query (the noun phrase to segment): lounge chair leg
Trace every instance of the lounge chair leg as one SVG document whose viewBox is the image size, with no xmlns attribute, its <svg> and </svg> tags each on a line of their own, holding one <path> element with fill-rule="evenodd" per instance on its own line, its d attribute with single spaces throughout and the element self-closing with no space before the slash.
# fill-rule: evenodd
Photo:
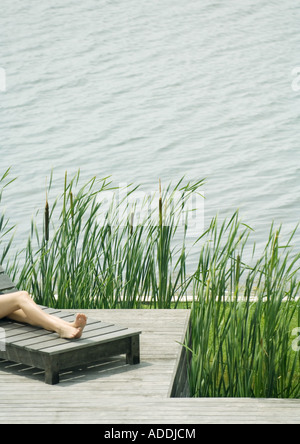
<svg viewBox="0 0 300 444">
<path fill-rule="evenodd" d="M 49 358 L 45 363 L 45 383 L 47 384 L 54 385 L 59 383 L 59 369 L 58 362 L 54 359 Z"/>
<path fill-rule="evenodd" d="M 126 356 L 126 360 L 127 364 L 134 365 L 136 365 L 140 363 L 140 344 L 139 335 L 137 335 L 130 338 L 131 342 L 131 350 Z"/>
<path fill-rule="evenodd" d="M 59 383 L 59 372 L 55 371 L 52 370 L 52 369 L 49 369 L 45 370 L 45 383 L 50 385 L 54 385 Z"/>
</svg>

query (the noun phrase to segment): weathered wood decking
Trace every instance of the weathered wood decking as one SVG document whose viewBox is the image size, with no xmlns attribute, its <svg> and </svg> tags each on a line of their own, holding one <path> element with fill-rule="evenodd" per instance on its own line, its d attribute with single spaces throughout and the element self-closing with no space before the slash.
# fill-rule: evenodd
<svg viewBox="0 0 300 444">
<path fill-rule="evenodd" d="M 53 386 L 45 385 L 43 371 L 5 362 L 0 363 L 0 423 L 93 423 L 116 424 L 187 424 L 220 423 L 300 423 L 300 400 L 208 399 L 169 398 L 182 347 L 177 343 L 182 341 L 186 330 L 189 316 L 189 310 L 86 310 L 87 315 L 104 322 L 109 322 L 144 331 L 141 337 L 141 364 L 130 368 L 123 357 L 108 358 L 95 365 L 62 374 L 60 384 Z"/>
</svg>

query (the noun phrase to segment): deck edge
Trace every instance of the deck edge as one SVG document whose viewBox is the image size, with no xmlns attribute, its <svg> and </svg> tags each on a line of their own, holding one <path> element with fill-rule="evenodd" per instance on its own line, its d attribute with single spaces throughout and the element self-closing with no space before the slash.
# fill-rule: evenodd
<svg viewBox="0 0 300 444">
<path fill-rule="evenodd" d="M 190 344 L 190 335 L 191 331 L 190 326 L 191 310 L 187 310 L 187 313 L 184 327 L 182 337 L 179 343 L 181 346 L 180 350 L 179 350 L 170 384 L 168 394 L 168 398 L 190 397 L 189 389 L 188 372 L 188 350 L 183 346 L 187 343 Z"/>
</svg>

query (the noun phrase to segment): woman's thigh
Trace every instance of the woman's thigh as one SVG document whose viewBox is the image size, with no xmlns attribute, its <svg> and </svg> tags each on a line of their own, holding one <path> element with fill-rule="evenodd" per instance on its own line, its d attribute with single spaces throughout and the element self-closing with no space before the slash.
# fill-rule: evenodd
<svg viewBox="0 0 300 444">
<path fill-rule="evenodd" d="M 0 295 L 0 319 L 8 316 L 13 313 L 20 308 L 18 302 L 18 298 L 19 294 L 17 293 L 11 293 L 9 294 L 4 294 Z"/>
</svg>

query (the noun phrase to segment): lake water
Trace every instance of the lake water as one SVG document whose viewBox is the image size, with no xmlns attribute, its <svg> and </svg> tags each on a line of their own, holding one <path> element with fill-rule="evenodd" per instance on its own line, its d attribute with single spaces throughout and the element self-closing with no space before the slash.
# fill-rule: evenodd
<svg viewBox="0 0 300 444">
<path fill-rule="evenodd" d="M 81 168 L 82 180 L 110 175 L 116 184 L 134 182 L 147 191 L 157 190 L 160 177 L 163 183 L 175 182 L 183 176 L 192 181 L 207 178 L 205 189 L 205 224 L 216 212 L 226 216 L 239 207 L 242 219 L 255 229 L 254 237 L 259 246 L 265 242 L 271 222 L 282 223 L 287 233 L 300 221 L 300 160 L 299 137 L 300 94 L 294 69 L 300 65 L 299 55 L 300 39 L 300 6 L 296 0 L 275 1 L 255 0 L 232 1 L 192 0 L 86 0 L 82 2 L 75 0 L 32 2 L 1 0 L 0 31 L 0 67 L 5 75 L 0 92 L 0 174 L 12 166 L 12 177 L 19 177 L 6 191 L 2 204 L 12 221 L 17 224 L 16 245 L 23 246 L 29 233 L 31 216 L 44 205 L 45 181 L 54 168 L 53 194 L 62 190 L 65 169 L 71 175 Z"/>
</svg>

